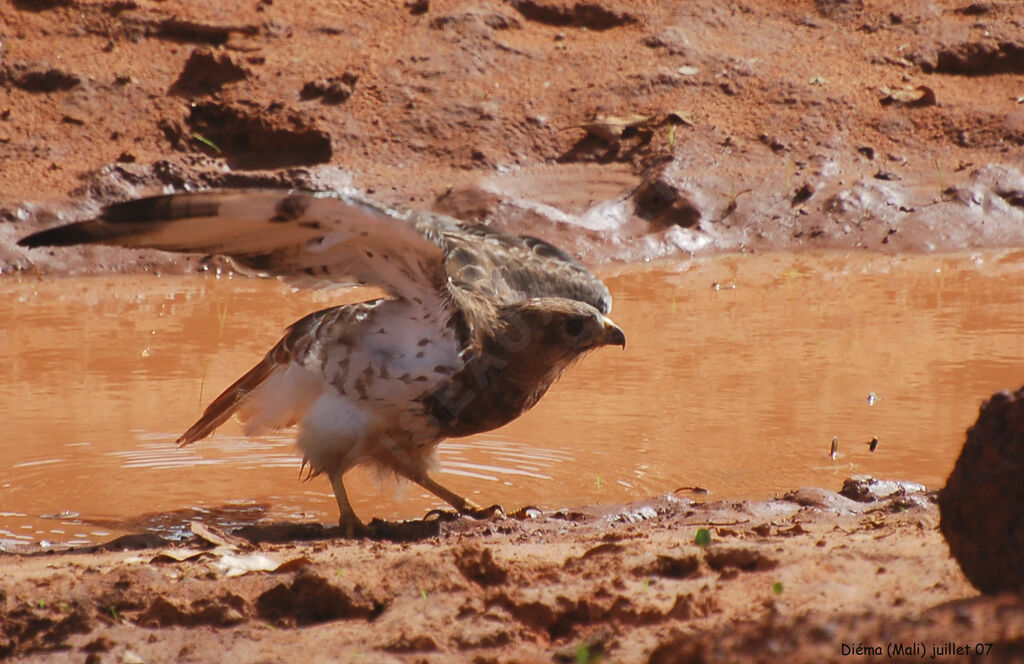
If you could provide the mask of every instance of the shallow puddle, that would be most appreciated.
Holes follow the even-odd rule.
[[[688,487],[705,487],[713,498],[757,498],[812,484],[837,490],[849,474],[866,473],[942,486],[982,400],[996,390],[1024,384],[1023,253],[1004,251],[952,256],[887,256],[859,253],[735,255],[619,269],[604,274],[616,300],[613,316],[629,337],[627,349],[603,348],[574,367],[530,413],[501,430],[441,445],[442,483],[483,503],[551,509],[589,503],[619,502]],[[173,442],[209,400],[262,357],[287,324],[312,310],[342,301],[338,293],[293,292],[273,281],[204,277],[125,277],[0,281],[0,362],[3,377],[0,394],[0,542],[97,542],[142,527],[171,532],[197,513],[225,524],[283,520],[334,521],[337,509],[325,478],[301,482],[290,431],[246,441],[233,421],[204,442],[179,450]],[[380,485],[377,478],[356,469],[345,480],[361,517],[411,518],[440,503],[416,487]],[[839,439],[839,458],[828,456],[833,436]],[[876,435],[880,445],[871,453],[866,442]]]

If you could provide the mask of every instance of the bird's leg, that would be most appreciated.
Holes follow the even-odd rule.
[[[370,532],[365,525],[359,520],[354,511],[349,500],[344,486],[341,471],[330,475],[331,483],[339,509],[339,527],[342,531],[343,535],[350,538],[359,535],[365,535]]]
[[[498,513],[503,514],[503,510],[498,504],[484,509],[471,500],[462,497],[438,483],[426,473],[422,472],[410,472],[406,474],[409,479],[421,486],[451,505],[461,514],[477,518],[487,518]]]

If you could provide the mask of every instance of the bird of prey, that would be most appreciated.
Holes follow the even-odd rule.
[[[382,288],[386,297],[317,311],[295,322],[260,362],[210,403],[200,418],[177,441],[184,446],[204,438],[235,414],[244,422],[246,435],[298,424],[297,444],[310,476],[325,474],[330,480],[340,512],[339,525],[347,535],[366,532],[351,506],[343,482],[343,473],[360,463],[391,471],[424,487],[463,514],[479,516],[489,512],[436,482],[428,473],[435,465],[435,449],[442,440],[490,430],[510,422],[535,405],[561,373],[585,353],[605,345],[625,346],[625,333],[608,318],[612,300],[606,285],[571,256],[541,239],[509,235],[433,213],[388,208],[354,194],[273,190],[215,190],[150,197],[109,205],[95,218],[38,232],[18,241],[24,247],[99,244],[227,256],[238,268],[303,288],[363,284]]]

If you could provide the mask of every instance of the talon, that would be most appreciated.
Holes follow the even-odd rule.
[[[543,510],[535,506],[524,506],[513,512],[510,516],[513,518],[520,520],[533,519],[540,518],[543,514]]]
[[[348,515],[349,519],[343,516],[339,519],[338,526],[341,532],[341,536],[349,539],[370,537],[373,533],[373,529],[368,527],[353,515]]]
[[[475,509],[471,509],[462,513],[476,519],[488,519],[499,516],[504,517],[505,513],[502,507],[497,504],[491,506],[486,508],[475,507]]]
[[[440,508],[435,508],[427,512],[421,520],[426,521],[434,518],[438,520],[448,521],[452,521],[458,518],[458,513],[452,512],[452,511]]]

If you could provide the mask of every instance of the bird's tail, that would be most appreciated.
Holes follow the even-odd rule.
[[[200,418],[183,434],[176,441],[181,447],[206,437],[232,416],[242,405],[250,394],[273,374],[282,365],[272,350],[265,358],[225,390],[209,404]]]
[[[310,370],[301,360],[309,342],[308,337],[318,325],[323,315],[338,309],[334,308],[309,315],[289,327],[288,331],[260,362],[225,390],[209,404],[202,416],[176,441],[181,447],[206,437],[236,413],[243,422],[245,435],[253,435],[296,424],[324,390],[323,376],[319,370]]]

